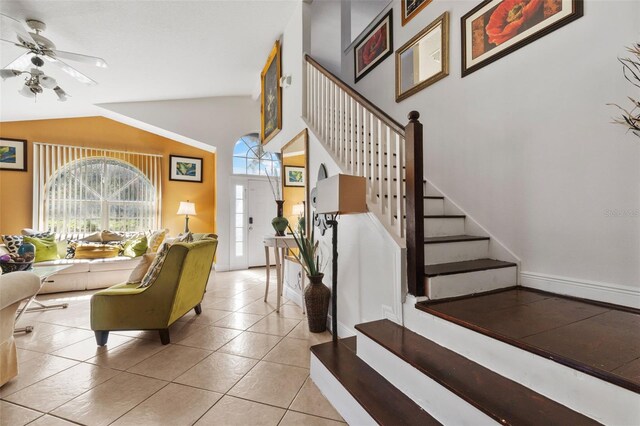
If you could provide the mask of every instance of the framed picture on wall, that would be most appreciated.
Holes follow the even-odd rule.
[[[513,52],[530,43],[583,16],[583,0],[531,0],[527,1],[505,0],[486,0],[461,18],[462,34],[462,73],[463,77]]]
[[[393,53],[392,9],[359,41],[354,50],[354,78],[356,83],[386,58]]]
[[[169,180],[176,181],[195,182],[202,183],[202,172],[203,158],[170,155],[169,168],[170,171]]]
[[[306,171],[304,167],[294,166],[288,166],[284,165],[284,186],[289,187],[305,187],[306,183]]]
[[[401,3],[402,10],[401,11],[401,18],[402,26],[404,26],[413,18],[423,9],[430,4],[432,0],[402,0]]]
[[[21,171],[27,171],[27,140],[4,138],[0,138],[0,170]]]
[[[276,41],[270,53],[266,63],[261,73],[261,138],[263,145],[273,138],[282,129],[282,93],[280,85],[281,73],[281,49],[280,42]]]

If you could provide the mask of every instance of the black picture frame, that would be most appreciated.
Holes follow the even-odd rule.
[[[354,78],[355,84],[363,78],[394,52],[393,43],[393,22],[392,15],[393,9],[390,9],[375,25],[371,27],[364,37],[359,36],[360,40],[353,49],[354,65]],[[375,58],[367,68],[361,73],[358,72],[358,54],[360,49],[369,41],[371,37],[381,25],[386,23],[387,27],[387,45],[386,52]]]
[[[197,183],[202,183],[203,179],[203,158],[199,157],[193,157],[177,155],[169,155],[169,181],[175,181]],[[186,174],[176,169],[178,168],[177,163],[183,163],[194,164],[194,175]],[[180,160],[188,160],[186,161],[178,161]]]
[[[3,141],[8,141],[12,143],[12,144],[16,144],[21,145],[22,155],[22,164],[21,168],[9,168],[3,167],[3,163],[4,162],[0,161],[0,171],[5,171],[28,172],[28,147],[27,140],[2,137],[0,139],[0,147]]]

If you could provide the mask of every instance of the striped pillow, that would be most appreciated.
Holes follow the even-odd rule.
[[[168,253],[171,246],[170,244],[163,244],[161,249],[153,260],[147,272],[144,276],[138,288],[144,288],[148,287],[153,284],[158,277]]]

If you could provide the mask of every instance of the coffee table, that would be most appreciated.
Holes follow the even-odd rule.
[[[18,321],[25,312],[38,312],[53,309],[64,309],[68,307],[68,303],[49,305],[44,304],[36,299],[37,293],[35,295],[28,299],[24,306],[20,310],[19,308],[15,323],[19,322]],[[34,266],[30,272],[35,273],[40,279],[41,283],[39,292],[50,277],[62,271],[71,267],[73,265],[56,265],[54,266]],[[34,326],[24,326],[26,327],[15,328],[14,333],[24,332],[29,333],[33,331]],[[30,307],[34,302],[37,306],[35,307]]]

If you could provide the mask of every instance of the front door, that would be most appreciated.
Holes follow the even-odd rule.
[[[272,190],[268,181],[263,179],[248,179],[247,204],[247,218],[248,222],[247,251],[247,261],[249,267],[261,266],[265,266],[265,254],[263,241],[264,235],[273,235],[275,232],[271,224],[271,220],[275,217],[277,212]],[[270,256],[271,262],[273,262],[274,257],[273,252]]]

